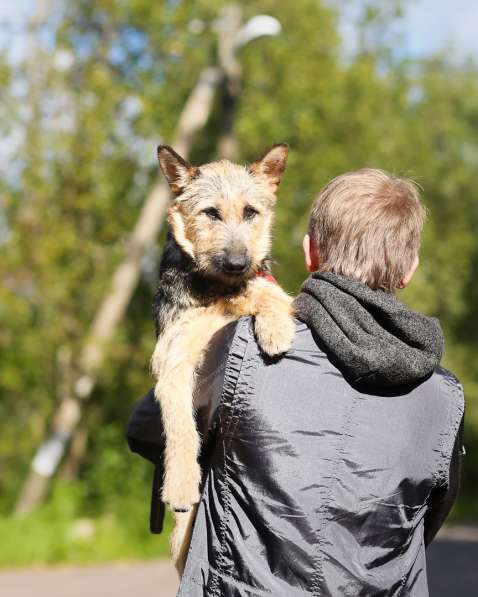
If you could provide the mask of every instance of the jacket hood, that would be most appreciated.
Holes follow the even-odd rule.
[[[441,360],[444,343],[443,333],[438,320],[413,311],[400,302],[390,293],[379,290],[373,290],[363,283],[337,274],[315,272],[304,283],[294,303],[296,317],[308,325],[318,337],[332,362],[353,382],[364,383],[371,386],[394,387],[416,383],[432,373]]]

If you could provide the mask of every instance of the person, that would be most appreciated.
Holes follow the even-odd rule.
[[[379,170],[365,169],[338,176],[323,189],[313,203],[308,233],[304,237],[305,262],[310,273],[295,301],[296,333],[292,348],[279,360],[264,359],[254,338],[251,318],[243,318],[219,331],[212,340],[197,381],[195,397],[198,424],[203,436],[202,466],[203,483],[179,597],[217,596],[228,597],[325,595],[330,596],[428,596],[425,550],[443,523],[456,498],[460,479],[464,401],[462,388],[455,377],[439,365],[443,349],[443,335],[438,321],[410,309],[396,299],[395,292],[409,284],[419,264],[418,252],[425,213],[415,184]],[[156,464],[151,529],[161,527],[162,512],[159,502],[162,448],[160,411],[150,391],[136,406],[126,433],[131,448]]]

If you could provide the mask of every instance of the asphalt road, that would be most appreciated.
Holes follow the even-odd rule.
[[[83,567],[66,567],[4,571],[0,572],[0,597],[175,597],[177,585],[177,576],[173,568],[167,561],[153,561],[127,564],[112,564]]]
[[[69,567],[0,571],[0,597],[175,597],[177,584],[176,574],[169,563],[161,561],[125,564],[112,564],[82,567]],[[434,543],[428,553],[428,569],[430,588],[430,597],[478,597],[478,540],[445,538]]]
[[[427,561],[430,597],[478,597],[478,542],[447,539],[433,542],[428,551]]]

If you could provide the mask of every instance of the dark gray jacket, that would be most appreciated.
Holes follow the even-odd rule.
[[[255,341],[251,319],[247,317],[217,333],[198,379],[196,401],[205,447],[203,454],[204,485],[179,596],[255,597],[344,596],[428,596],[424,551],[445,518],[457,493],[461,448],[460,426],[464,407],[462,390],[454,375],[436,366],[441,354],[441,333],[436,321],[412,312],[390,296],[338,276],[316,274],[307,281],[296,304],[299,320],[293,346],[281,360],[265,361]],[[132,448],[156,462],[159,478],[161,457],[158,410],[150,393],[138,406],[129,424],[128,437]]]

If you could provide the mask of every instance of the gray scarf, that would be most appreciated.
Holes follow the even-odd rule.
[[[365,284],[336,274],[315,272],[306,280],[294,304],[297,318],[307,324],[317,336],[331,360],[351,381],[384,388],[416,383],[432,373],[441,360],[444,342],[442,330],[437,319],[428,317],[411,310],[397,300],[392,294],[379,290],[372,290]]]

